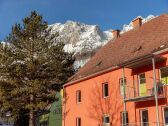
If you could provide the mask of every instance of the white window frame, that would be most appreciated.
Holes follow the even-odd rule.
[[[123,82],[123,78],[119,78],[119,82],[120,90],[120,95],[123,96],[124,96],[124,89],[122,93],[122,86],[124,86],[122,82]],[[126,88],[127,80],[125,76],[124,80],[125,84],[125,94],[126,92]],[[121,86],[121,84],[122,84],[122,85]]]
[[[108,114],[104,114],[103,117],[103,121],[102,121],[104,125],[110,125],[110,115]],[[103,122],[106,120],[104,119],[108,117],[109,118],[109,122],[107,123],[108,122]]]
[[[124,126],[123,122],[124,123],[124,111],[122,111],[120,114],[121,114],[121,125]],[[129,124],[129,115],[128,115],[128,111],[126,111],[126,115],[128,115],[126,118],[128,118],[128,122],[126,122],[126,125],[128,125]],[[127,121],[127,119],[126,120]]]
[[[141,80],[140,75],[144,74],[145,76],[145,84],[146,82],[146,76],[145,72],[143,73],[138,74],[138,81],[140,86],[140,82]]]
[[[81,119],[82,118],[78,117],[76,119],[76,126],[81,126]],[[80,119],[80,123],[79,125],[79,121]]]
[[[149,112],[147,108],[143,108],[145,109],[140,109],[140,122],[141,120],[140,124],[143,125],[142,122],[143,124],[142,113],[143,111],[147,111],[148,113],[148,125],[149,123]]]
[[[109,84],[110,83],[106,82],[102,84],[103,88],[103,98],[105,98],[109,97]],[[106,97],[105,86],[106,84],[108,87],[108,92],[107,90],[108,94]]]
[[[146,81],[146,76],[145,72],[138,74],[138,91],[139,93],[138,94],[140,95],[140,79],[141,81],[140,76],[140,75],[144,74],[145,76],[145,84],[147,84]]]
[[[164,109],[167,108],[168,108],[168,106],[162,106],[162,112],[163,122],[164,126],[166,126],[165,119],[165,113]]]
[[[76,103],[81,103],[81,90],[77,90],[76,93]],[[79,95],[80,93],[80,97],[79,99]]]

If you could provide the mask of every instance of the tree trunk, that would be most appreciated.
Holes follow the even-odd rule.
[[[34,112],[34,110],[32,106],[29,112],[29,126],[35,126]],[[30,95],[30,104],[33,104],[34,100],[34,96],[32,95]]]
[[[32,108],[29,113],[29,126],[35,126],[34,114],[34,110]]]

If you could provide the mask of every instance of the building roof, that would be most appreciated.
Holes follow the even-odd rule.
[[[136,58],[144,56],[152,53],[158,50],[164,46],[164,47],[168,47],[168,14],[163,14],[159,16],[146,23],[145,23],[140,27],[134,29],[123,34],[118,38],[112,39],[94,55],[89,62],[82,67],[75,75],[70,78],[69,83],[73,82],[94,74],[98,72],[103,71],[112,67],[114,67],[118,65]]]

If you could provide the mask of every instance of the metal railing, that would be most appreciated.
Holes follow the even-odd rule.
[[[155,122],[140,122],[136,123],[130,123],[123,125],[120,126],[157,126],[157,123]],[[165,126],[165,124],[163,123],[159,123],[160,126]]]
[[[134,123],[128,123],[124,125],[124,124],[119,125],[122,126],[157,126],[157,122],[138,122]],[[107,124],[98,125],[101,126],[111,126],[115,125],[111,123],[107,123]],[[167,126],[163,123],[160,123],[159,121],[159,125],[162,126]]]
[[[146,83],[147,86],[145,88],[141,87],[143,88],[139,87],[135,87],[128,85],[131,83],[127,83],[125,86],[125,92],[126,100],[133,100],[146,98],[150,98],[154,97],[155,94],[153,93],[155,93],[154,90],[153,84],[150,84]],[[159,81],[158,81],[156,86],[157,88],[157,92],[158,98],[164,98],[166,96],[166,92],[167,88],[168,85],[166,85],[163,83]]]

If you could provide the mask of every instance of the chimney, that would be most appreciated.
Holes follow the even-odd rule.
[[[120,30],[114,30],[112,31],[113,37],[113,38],[117,38],[120,37]]]
[[[133,27],[133,28],[137,28],[141,26],[142,24],[142,18],[140,17],[138,17],[132,21]]]

